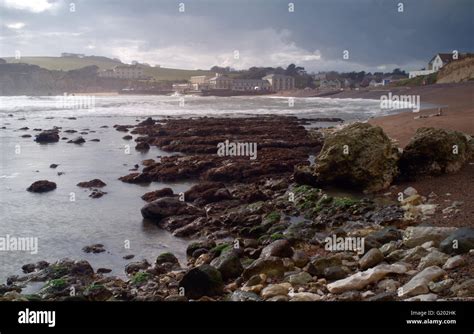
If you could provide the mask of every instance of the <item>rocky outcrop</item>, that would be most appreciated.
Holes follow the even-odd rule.
[[[412,179],[418,176],[427,175],[437,175],[457,172],[470,158],[473,152],[473,148],[469,143],[470,137],[460,132],[434,128],[419,128],[410,142],[405,148],[399,162],[401,176],[405,178]]]
[[[314,171],[315,176],[319,184],[336,184],[347,187],[354,187],[368,191],[377,191],[388,187],[392,182],[398,173],[397,161],[399,157],[397,148],[392,143],[380,127],[376,127],[366,123],[354,123],[327,136],[322,149],[316,160]]]

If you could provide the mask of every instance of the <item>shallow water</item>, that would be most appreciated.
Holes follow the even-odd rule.
[[[0,251],[0,282],[7,276],[18,272],[22,264],[43,260],[52,261],[65,257],[89,260],[94,268],[103,267],[113,269],[111,274],[122,275],[124,266],[128,261],[121,259],[124,255],[135,254],[135,261],[145,257],[151,261],[162,252],[171,251],[179,256],[181,263],[185,264],[185,250],[188,240],[176,238],[141,218],[140,209],[145,203],[140,196],[149,191],[169,186],[176,192],[186,191],[193,183],[187,182],[178,184],[156,183],[146,186],[123,183],[117,178],[129,173],[129,169],[142,160],[170,154],[153,147],[145,154],[134,151],[134,142],[122,140],[124,133],[111,128],[115,124],[135,124],[135,117],[115,118],[101,118],[83,117],[76,120],[57,118],[50,120],[38,119],[21,121],[11,118],[4,122],[9,129],[1,130],[1,142],[2,162],[0,170],[0,213],[1,217],[0,236],[23,237],[38,237],[38,254],[16,251]],[[98,132],[82,136],[88,141],[82,145],[68,144],[64,141],[50,144],[38,144],[31,138],[20,138],[21,134],[29,133],[33,135],[38,132],[13,130],[24,126],[50,129],[53,125],[62,126],[63,130],[70,129],[80,130],[87,127]],[[91,180],[98,177],[107,184],[102,190],[108,193],[99,199],[88,198],[90,190],[75,186],[78,182]],[[26,188],[35,180],[49,179],[57,184],[57,190],[40,194],[27,192]],[[101,242],[107,251],[99,254],[87,254],[81,251],[83,246]],[[126,144],[131,145],[130,154],[124,153]],[[60,164],[56,169],[49,168],[51,163]],[[124,248],[127,239],[130,245],[130,249]],[[99,138],[101,142],[89,142],[94,138]],[[71,138],[78,135],[61,133]],[[103,125],[109,125],[109,129],[99,129]],[[76,197],[71,202],[71,193]],[[59,177],[57,172],[65,172]]]

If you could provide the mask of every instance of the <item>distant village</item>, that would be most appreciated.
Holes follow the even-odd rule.
[[[426,76],[437,72],[445,65],[458,59],[464,58],[467,54],[438,53],[431,58],[426,67],[420,70],[408,72],[395,68],[391,73],[376,72],[372,73],[363,71],[343,73],[333,71],[308,74],[302,67],[298,67],[292,64],[285,69],[268,67],[264,68],[255,67],[241,71],[215,66],[210,70],[214,71],[214,75],[206,75],[192,76],[187,82],[176,82],[171,84],[173,92],[188,94],[203,93],[214,94],[235,93],[266,94],[297,89],[315,89],[323,91],[348,90],[357,90],[361,88],[379,87],[395,84],[402,80],[414,78],[418,76]],[[112,69],[102,70],[97,74],[101,77],[137,80],[145,80],[150,79],[145,74],[145,65],[135,62],[130,65],[119,65]]]
[[[437,72],[449,63],[474,55],[466,53],[438,53],[429,60],[426,67],[419,70],[407,72],[397,68],[390,72],[347,72],[343,73],[332,71],[309,73],[302,67],[292,64],[285,67],[253,67],[243,70],[236,70],[229,67],[214,66],[208,70],[188,71],[201,74],[187,77],[182,75],[186,70],[160,68],[159,64],[153,66],[135,61],[129,64],[123,63],[118,59],[72,53],[62,53],[60,59],[77,58],[87,66],[69,71],[49,70],[17,61],[9,62],[0,58],[0,77],[4,83],[0,88],[0,95],[10,95],[17,91],[25,93],[39,92],[50,94],[66,89],[70,91],[117,91],[122,94],[189,94],[222,96],[245,95],[258,95],[296,91],[301,95],[322,96],[344,90],[364,90],[387,86],[412,85],[425,85],[435,83]],[[160,71],[166,72],[169,79],[160,79]],[[109,64],[107,69],[99,67],[104,63]],[[173,70],[177,74],[173,77]],[[41,81],[34,79],[41,77]],[[20,86],[24,86],[21,91]]]

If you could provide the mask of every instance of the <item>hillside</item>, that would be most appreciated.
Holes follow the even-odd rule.
[[[438,73],[437,79],[437,83],[454,83],[463,82],[467,81],[474,80],[474,57],[469,57],[464,59],[450,63],[443,67]]]
[[[3,58],[9,63],[17,63],[19,62],[34,65],[36,65],[49,70],[60,70],[67,71],[82,68],[88,66],[95,65],[102,69],[110,69],[123,63],[116,60],[104,57],[92,57],[77,58],[69,57],[22,57],[20,61],[19,61],[12,57]],[[214,72],[203,70],[188,70],[165,68],[159,68],[143,66],[145,75],[153,77],[156,81],[169,81],[188,80],[191,76],[202,75],[212,75]]]

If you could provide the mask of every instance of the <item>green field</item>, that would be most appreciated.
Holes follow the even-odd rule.
[[[105,57],[87,57],[83,58],[61,57],[22,57],[20,61],[12,57],[6,57],[5,60],[9,63],[13,63],[18,62],[36,65],[49,70],[64,70],[64,71],[82,68],[86,66],[95,65],[102,69],[110,69],[122,63]],[[192,76],[203,75],[213,75],[213,72],[205,70],[188,70],[165,68],[144,67],[144,71],[147,76],[150,76],[159,81],[168,80],[172,81],[187,80]]]

